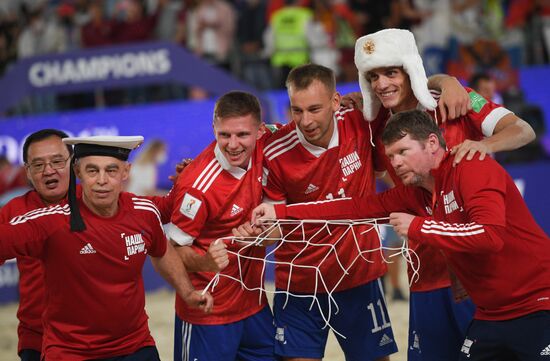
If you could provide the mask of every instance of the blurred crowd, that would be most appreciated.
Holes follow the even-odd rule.
[[[390,27],[407,28],[414,33],[428,73],[446,72],[464,81],[488,98],[505,105],[531,124],[539,136],[545,133],[544,116],[539,108],[525,103],[519,90],[518,68],[523,65],[548,64],[550,53],[550,0],[228,0],[1,0],[0,5],[0,77],[19,59],[46,54],[67,52],[80,49],[148,41],[168,41],[177,43],[213,64],[226,70],[260,90],[281,89],[289,69],[308,61],[332,67],[341,82],[355,82],[358,74],[353,61],[355,40],[360,36]],[[37,96],[22,102],[10,114],[21,114],[191,98],[195,99],[209,96],[199,88],[187,88],[172,84],[130,89],[98,90],[93,93]],[[13,168],[4,160],[0,165],[0,193],[6,191],[3,186],[16,190],[25,182],[20,169]],[[503,161],[514,161],[518,153],[503,154]],[[542,150],[525,147],[527,154],[543,154]]]
[[[357,75],[353,62],[353,48],[356,37],[390,27],[408,28],[414,32],[428,72],[446,71],[467,80],[478,71],[493,71],[499,91],[518,85],[514,69],[523,64],[548,64],[550,43],[550,0],[544,0],[305,0],[9,0],[1,0],[0,5],[0,75],[19,59],[50,53],[58,53],[84,48],[157,40],[176,42],[218,66],[224,68],[261,90],[281,88],[289,68],[309,61],[329,66],[337,72],[340,81],[354,81]],[[183,92],[171,91],[162,93],[157,90],[157,97],[201,97],[200,91]]]

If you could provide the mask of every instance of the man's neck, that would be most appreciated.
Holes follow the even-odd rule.
[[[409,99],[405,99],[402,103],[395,107],[390,110],[394,114],[405,111],[408,111],[417,109],[418,105],[418,100],[414,97],[410,97]]]

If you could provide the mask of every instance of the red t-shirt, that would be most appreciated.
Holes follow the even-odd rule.
[[[44,282],[44,272],[42,262],[40,259],[29,257],[21,256],[17,258],[17,265],[19,272],[19,305],[17,313],[17,318],[19,319],[18,330],[18,352],[24,349],[31,349],[39,351],[42,349],[42,336],[43,332],[42,321],[42,315],[44,308],[45,291]],[[0,224],[6,224],[14,217],[35,209],[45,207],[44,203],[36,191],[30,191],[25,194],[10,201],[0,210]]]
[[[366,123],[360,111],[341,108],[335,115],[334,120],[335,124],[333,136],[327,150],[308,143],[294,123],[287,124],[271,138],[266,145],[264,155],[268,172],[267,181],[264,191],[268,199],[275,202],[285,202],[289,204],[307,202],[351,196],[361,196],[375,193],[375,182],[373,169],[377,155],[371,144],[373,137],[371,131],[378,132],[377,122]],[[331,227],[331,235],[325,231],[318,233],[320,227],[308,226],[304,231],[306,238],[317,244],[321,243],[327,246],[309,246],[304,242],[285,242],[277,248],[275,255],[277,261],[276,270],[276,287],[299,293],[324,292],[335,290],[340,291],[368,283],[384,274],[386,267],[379,252],[369,252],[360,257],[359,252],[380,248],[379,240],[374,229],[359,236],[360,240],[356,242],[351,231],[346,233],[347,227]],[[356,234],[371,227],[357,227]],[[319,266],[319,273],[310,266]],[[297,232],[295,237],[302,237],[301,232]],[[335,253],[327,257],[333,248]]]
[[[189,246],[199,254],[205,254],[210,244],[220,238],[232,236],[232,229],[246,222],[250,222],[252,209],[260,203],[262,198],[262,144],[271,133],[267,133],[258,142],[247,170],[230,166],[214,141],[188,166],[184,169],[172,191],[175,205],[170,225],[167,232],[171,239],[183,246]],[[176,312],[179,317],[187,322],[195,324],[224,324],[241,320],[260,311],[267,303],[264,292],[257,290],[252,291],[245,289],[239,280],[249,289],[261,288],[263,283],[265,247],[247,247],[242,243],[236,242],[232,244],[227,241],[228,250],[245,257],[229,254],[229,265],[224,269],[217,285],[212,293],[215,303],[212,312],[208,316],[199,310],[189,308],[180,297],[176,297]],[[189,274],[195,289],[203,290],[216,274],[209,272],[195,272]]]
[[[148,329],[143,282],[141,273],[146,255],[159,258],[165,254],[167,244],[160,222],[160,214],[151,201],[128,193],[121,193],[119,201],[119,210],[115,216],[108,218],[99,217],[93,213],[80,201],[80,209],[87,228],[84,232],[71,232],[69,224],[70,209],[66,204],[36,209],[11,219],[10,225],[0,225],[0,259],[4,259],[22,256],[30,256],[40,258],[45,266],[46,305],[43,317],[44,333],[42,354],[49,360],[81,360],[103,358],[132,353],[145,346],[155,345]]]

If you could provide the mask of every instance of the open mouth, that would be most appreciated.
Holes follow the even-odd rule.
[[[59,182],[59,180],[55,179],[50,179],[45,182],[46,189],[54,189],[58,186]]]
[[[242,151],[228,151],[226,152],[228,155],[230,159],[238,159],[243,153],[244,155],[244,150],[240,150]]]

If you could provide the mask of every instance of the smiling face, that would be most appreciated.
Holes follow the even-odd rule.
[[[124,181],[128,180],[130,165],[126,162],[113,157],[105,156],[88,156],[78,159],[75,168],[75,174],[80,180],[82,187],[82,193],[83,201],[90,210],[96,214],[107,217],[112,216],[117,213],[119,195],[122,191]]]
[[[309,143],[325,148],[327,148],[334,131],[334,122],[333,117],[340,105],[340,95],[336,92],[331,90],[321,82],[317,80],[313,80],[310,85],[303,89],[297,89],[292,85],[289,86],[288,91],[290,103],[292,121],[295,123]]]
[[[46,204],[59,203],[66,195],[68,190],[70,175],[70,169],[69,164],[70,154],[60,137],[53,135],[49,137],[30,144],[27,151],[26,174],[35,189]],[[36,170],[44,166],[41,172]],[[54,164],[56,168],[52,167]],[[60,168],[56,167],[63,166]]]
[[[371,84],[372,89],[382,104],[384,108],[392,110],[395,113],[403,111],[415,109],[418,102],[412,90],[408,74],[400,67],[382,67],[367,72],[365,76],[367,81]]]
[[[256,146],[256,142],[261,136],[261,123],[251,114],[240,116],[233,116],[225,118],[216,117],[213,126],[218,147],[232,167],[236,167],[247,168],[252,154]]]

